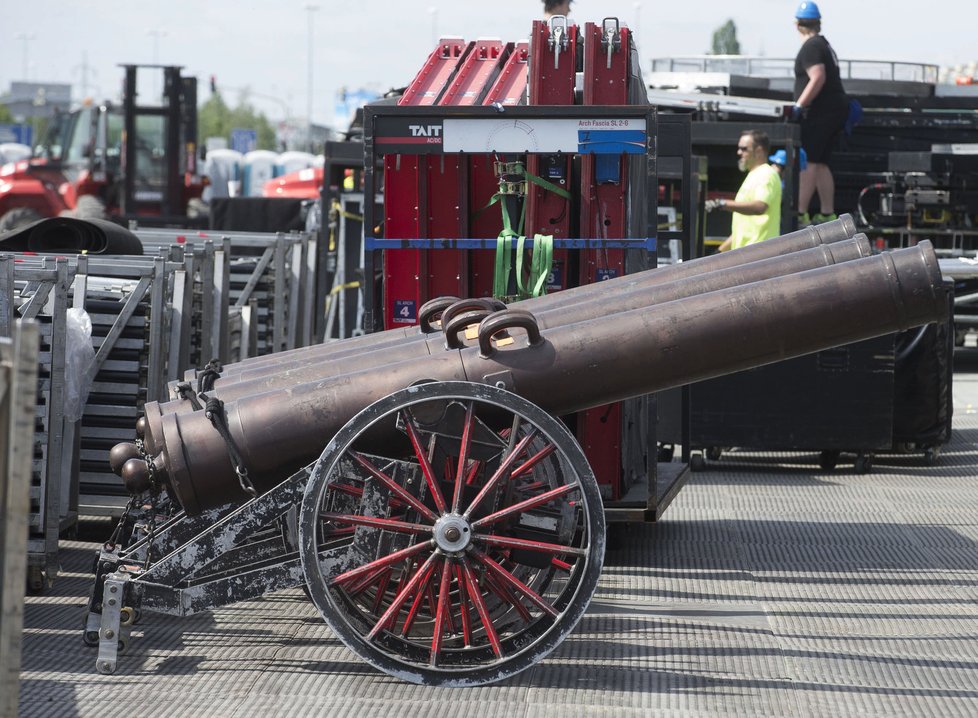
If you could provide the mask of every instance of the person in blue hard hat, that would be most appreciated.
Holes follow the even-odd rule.
[[[781,178],[782,190],[785,184],[784,173],[787,162],[787,158],[786,151],[782,149],[777,151],[768,157],[768,162],[775,170]],[[804,149],[800,148],[798,154],[798,162],[799,172],[803,172],[807,167],[807,154]]]
[[[799,224],[810,224],[809,210],[812,198],[817,193],[820,211],[810,218],[816,223],[835,219],[834,196],[834,179],[828,163],[835,139],[845,126],[849,111],[849,101],[842,84],[837,55],[829,43],[821,34],[821,14],[816,2],[805,0],[799,4],[795,14],[796,26],[804,42],[795,59],[794,106],[792,116],[801,124],[801,144],[807,155],[808,165],[799,175]]]
[[[768,157],[768,162],[782,175],[787,163],[787,158],[786,151],[782,149],[772,154]],[[799,149],[798,160],[799,171],[804,171],[807,167],[807,154],[803,148]]]

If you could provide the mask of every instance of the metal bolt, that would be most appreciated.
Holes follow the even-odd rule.
[[[115,634],[113,630],[109,629],[107,629],[104,634],[105,638],[110,639],[114,638]]]
[[[117,593],[118,589],[118,587],[116,586],[110,586],[110,593]]]
[[[457,541],[461,538],[461,533],[457,527],[452,526],[446,529],[445,534],[445,538],[449,541],[453,543]]]
[[[109,599],[108,604],[110,606],[114,606],[116,605],[116,601],[113,597],[113,599]]]

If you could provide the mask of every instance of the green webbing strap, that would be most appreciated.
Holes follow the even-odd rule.
[[[523,174],[528,181],[567,200],[571,200],[571,194],[566,190],[544,179],[529,172],[524,169]]]
[[[522,283],[525,236],[519,236],[517,244],[517,281],[518,291],[521,299],[541,296],[546,294],[546,283],[552,267],[553,245],[553,236],[537,234],[534,237],[534,245],[531,255],[531,263],[526,286]]]
[[[546,282],[551,270],[553,251],[553,235],[535,235],[530,269],[526,285],[523,282],[524,247],[525,237],[522,233],[525,221],[526,199],[522,204],[519,226],[514,230],[505,205],[501,204],[503,228],[497,238],[493,295],[498,298],[507,297],[512,260],[512,250],[511,239],[517,238],[516,280],[519,300],[546,294]],[[562,188],[527,171],[523,166],[514,174],[524,176],[528,181],[569,201],[572,195]],[[505,196],[497,192],[480,212],[500,201]]]

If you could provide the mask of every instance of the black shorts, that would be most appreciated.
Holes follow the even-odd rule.
[[[829,107],[810,108],[801,121],[801,146],[805,150],[808,163],[826,163],[830,157],[836,137],[843,129],[848,115],[848,99],[838,102],[833,102]]]

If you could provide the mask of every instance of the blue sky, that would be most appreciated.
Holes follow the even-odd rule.
[[[8,90],[10,81],[24,79],[25,63],[30,80],[76,83],[76,99],[86,78],[90,95],[109,99],[117,95],[121,78],[120,63],[179,63],[201,80],[201,97],[207,98],[207,78],[213,74],[233,103],[239,88],[251,88],[253,103],[271,118],[306,117],[309,100],[309,18],[312,22],[312,116],[316,122],[329,123],[335,91],[341,86],[386,88],[407,84],[430,51],[435,34],[517,40],[528,36],[531,21],[542,12],[540,0],[493,0],[489,2],[430,0],[421,2],[301,0],[4,0],[0,18],[0,44],[7,58],[0,66],[0,92]],[[635,31],[645,70],[651,57],[702,54],[708,49],[712,32],[728,18],[735,21],[744,53],[793,58],[799,44],[792,20],[796,3],[790,0],[758,0],[736,3],[725,0],[692,0],[673,4],[646,0],[576,0],[571,17],[580,23],[617,15]],[[974,38],[978,9],[959,0],[932,0],[922,13],[919,1],[903,0],[849,2],[826,0],[819,3],[823,14],[823,30],[842,58],[895,60],[950,65],[978,60]]]

